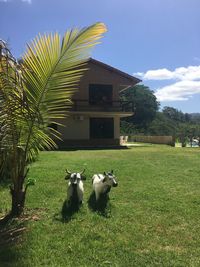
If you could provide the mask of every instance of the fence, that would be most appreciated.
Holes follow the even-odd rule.
[[[126,135],[128,136],[123,136],[119,139],[122,140],[122,143],[131,142],[139,142],[146,143],[161,144],[165,144],[174,146],[175,142],[174,138],[171,136],[153,136],[131,135]]]

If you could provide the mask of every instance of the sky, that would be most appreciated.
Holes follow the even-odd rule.
[[[99,21],[106,24],[108,31],[103,38],[101,44],[95,47],[92,57],[141,79],[143,84],[149,87],[155,94],[162,107],[170,106],[187,113],[200,112],[200,0],[0,0],[0,38],[8,41],[9,45],[14,56],[18,58],[23,55],[27,44],[36,36],[40,33],[58,32],[62,34],[69,28],[77,27],[81,28],[92,24]]]

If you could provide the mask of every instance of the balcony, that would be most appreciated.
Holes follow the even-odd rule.
[[[123,101],[119,100],[119,101],[99,102],[100,103],[95,102],[91,102],[87,100],[73,100],[73,106],[68,110],[75,112],[118,112],[120,113],[127,112],[131,113],[134,112],[134,106],[133,102],[129,101]]]

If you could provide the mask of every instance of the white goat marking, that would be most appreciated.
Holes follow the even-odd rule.
[[[84,179],[83,176],[81,176],[84,171],[81,173],[71,173],[68,171],[67,170],[68,175],[64,178],[67,179],[69,179],[67,191],[67,199],[68,203],[72,204],[71,201],[75,201],[76,199],[78,200],[78,204],[81,204],[83,202],[83,198],[84,190],[82,179]]]
[[[98,201],[101,196],[103,195],[107,196],[111,189],[111,187],[116,187],[118,184],[115,179],[115,175],[114,177],[113,172],[112,170],[111,172],[102,174],[94,174],[92,178],[93,189],[95,193],[96,201]]]

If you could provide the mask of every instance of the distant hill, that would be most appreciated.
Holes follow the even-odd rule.
[[[197,117],[195,118],[199,117],[200,119],[200,113],[188,113],[192,116],[190,117]]]
[[[191,119],[191,121],[196,123],[200,123],[200,113],[190,113],[189,115]]]

